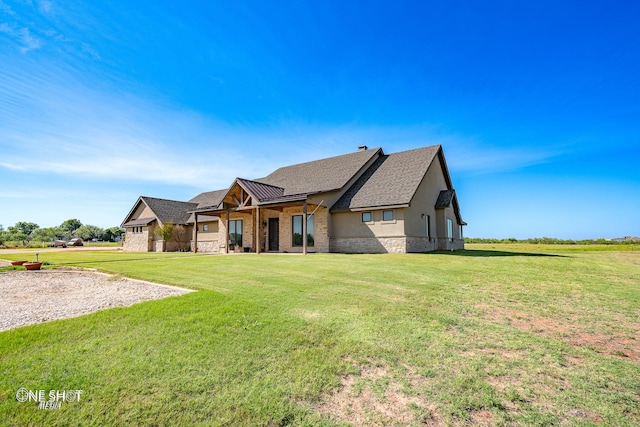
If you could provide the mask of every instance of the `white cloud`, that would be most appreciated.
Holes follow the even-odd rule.
[[[355,151],[359,145],[382,148],[388,153],[435,144],[443,144],[451,170],[473,173],[512,169],[543,161],[555,153],[512,148],[491,147],[475,138],[447,134],[430,125],[402,127],[362,126],[355,124],[332,126],[284,122],[266,126],[241,125],[235,126],[217,122],[192,111],[182,111],[167,106],[161,101],[119,92],[117,88],[97,90],[98,85],[72,70],[48,66],[38,69],[30,65],[11,70],[0,70],[0,124],[0,150],[3,154],[0,167],[15,171],[87,178],[103,181],[135,181],[187,186],[203,191],[227,187],[234,177],[258,178],[281,166]]]
[[[48,14],[51,10],[52,6],[52,2],[48,0],[42,0],[38,1],[38,9],[41,13],[46,14]]]
[[[15,16],[15,13],[10,6],[5,3],[1,0],[0,1],[0,11],[1,11],[5,14],[11,16]]]
[[[28,28],[22,28],[19,33],[19,38],[22,45],[20,50],[23,54],[32,50],[37,49],[41,47],[42,43],[41,39],[31,34]]]

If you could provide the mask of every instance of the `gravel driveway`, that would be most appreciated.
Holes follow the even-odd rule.
[[[0,272],[0,331],[12,329],[21,326],[53,320],[78,316],[100,310],[121,306],[127,306],[149,300],[181,295],[192,291],[190,290],[88,271],[51,270],[29,271]]]

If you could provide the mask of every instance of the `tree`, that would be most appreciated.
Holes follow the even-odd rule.
[[[15,232],[21,233],[27,236],[28,236],[35,230],[39,228],[39,225],[35,223],[30,222],[26,222],[22,221],[24,222],[17,222],[13,227],[9,227],[9,231],[12,232],[12,228],[14,233]]]
[[[173,235],[173,237],[177,243],[179,247],[179,250],[182,251],[185,245],[183,244],[185,241],[186,233],[186,229],[187,228],[182,225],[179,224],[174,226]]]
[[[69,234],[73,234],[73,232],[82,226],[82,224],[80,220],[76,219],[68,219],[61,224],[60,227],[61,230]]]
[[[103,239],[104,230],[99,227],[91,225],[83,225],[73,231],[73,235],[82,239],[86,241],[89,241],[93,239]]]
[[[39,228],[38,224],[27,222],[19,222],[12,226],[8,227],[8,236],[7,240],[22,241],[23,245],[27,245],[30,236],[33,231]]]
[[[166,241],[169,241],[173,239],[174,235],[174,224],[172,223],[166,223],[161,226],[159,226],[155,229],[154,233],[162,239]]]
[[[8,240],[7,237],[7,233],[4,229],[2,225],[0,223],[0,246],[3,245],[6,240]]]
[[[107,229],[106,229],[103,236],[104,240],[111,241],[115,241],[116,238],[121,236],[126,231],[119,227],[112,227]]]
[[[31,235],[32,239],[36,241],[40,241],[44,242],[53,240],[57,238],[60,230],[56,227],[50,227],[48,228],[40,228],[33,231]]]

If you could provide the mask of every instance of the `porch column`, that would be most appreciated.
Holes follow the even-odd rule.
[[[194,253],[197,253],[198,249],[197,248],[198,240],[197,242],[198,228],[198,217],[197,212],[194,216],[195,218],[195,222],[193,234],[194,248]]]
[[[260,237],[262,233],[261,230],[260,213],[260,209],[258,205],[256,208],[256,218],[255,222],[256,238],[256,254],[260,254],[260,244],[261,246]]]
[[[225,254],[229,254],[229,240],[230,236],[229,231],[229,218],[230,214],[229,212],[229,208],[226,209],[225,230],[226,228],[225,235],[226,236],[225,243]]]
[[[307,255],[307,203],[306,198],[303,204],[303,223],[302,227],[303,247],[303,254]]]

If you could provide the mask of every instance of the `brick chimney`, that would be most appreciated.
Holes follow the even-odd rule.
[[[358,147],[358,151],[365,151],[369,148],[366,145],[362,145]]]

